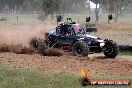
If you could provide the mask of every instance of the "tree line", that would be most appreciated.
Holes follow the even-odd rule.
[[[90,6],[90,1],[96,4],[95,14],[97,23],[99,20],[99,12],[103,10],[107,12],[109,14],[113,14],[116,22],[118,18],[126,9],[128,9],[127,7],[131,5],[129,5],[132,1],[132,0],[0,0],[0,13],[43,13],[44,16],[48,16],[49,15],[53,16],[55,14],[62,14],[74,12],[73,10],[78,11],[82,11],[82,10],[86,12],[91,11]]]
[[[108,14],[113,14],[115,22],[117,22],[118,18],[125,10],[130,9],[127,7],[131,6],[132,0],[90,0],[96,4],[95,14],[96,16],[96,21],[100,20],[99,19],[99,11],[103,9],[104,10],[108,12]],[[98,4],[98,9],[97,7]]]
[[[12,13],[16,12],[20,12],[20,11],[22,12],[27,11],[25,12],[36,11],[43,11],[47,14],[55,13],[64,12],[69,12],[71,8],[77,7],[84,8],[85,8],[86,0],[0,0],[0,11],[1,13],[5,11],[6,10]]]

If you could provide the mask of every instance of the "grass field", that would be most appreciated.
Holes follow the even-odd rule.
[[[119,54],[121,55],[132,56],[132,51],[120,51]]]
[[[19,68],[10,66],[10,67],[6,65],[6,66],[1,64],[0,67],[0,88],[83,88],[79,83],[79,77],[69,73],[61,73],[49,75],[47,74],[43,74],[39,71],[33,69]],[[94,79],[128,79],[132,80],[132,77],[101,77],[97,76],[99,77],[91,77]],[[131,86],[114,86],[112,87],[115,88],[132,88],[132,84]],[[111,88],[112,86],[96,86],[96,88]],[[90,87],[91,88],[95,88],[95,86],[90,86]],[[85,88],[89,88],[89,85],[88,87]]]
[[[18,15],[18,19],[20,23],[23,22],[28,22],[26,23],[34,21],[38,21],[38,17],[41,15],[37,14],[0,14],[0,19],[1,17],[5,17],[9,20],[7,21],[16,22],[17,21],[17,17]],[[67,17],[68,17],[72,18],[74,22],[83,23],[85,23],[86,17],[90,16],[91,18],[91,22],[95,22],[96,21],[96,17],[92,14],[65,14],[64,13],[63,18],[64,16],[63,21],[66,21]],[[132,22],[131,17],[132,19],[132,14],[128,14],[126,15],[121,15],[123,16],[119,17],[118,22],[124,23],[125,22]],[[100,15],[99,19],[99,23],[108,23],[108,19],[107,18],[108,14],[104,14]],[[50,15],[48,18],[47,16],[46,22],[49,22],[47,21],[51,22],[51,20],[54,21],[56,21],[56,16],[55,14],[54,19],[51,19]],[[111,22],[111,23],[115,23],[114,20],[114,18]]]

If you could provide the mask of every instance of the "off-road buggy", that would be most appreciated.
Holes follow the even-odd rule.
[[[88,56],[88,54],[99,53],[103,52],[106,57],[109,58],[115,58],[118,54],[118,47],[116,43],[111,40],[106,39],[104,40],[103,40],[98,37],[92,36],[88,33],[87,34],[87,30],[82,27],[81,25],[74,22],[70,23],[64,22],[57,26],[56,28],[49,30],[49,32],[45,33],[45,38],[41,40],[42,39],[34,38],[32,39],[30,43],[31,47],[32,46],[41,53],[41,52],[47,48],[58,48],[63,50],[67,52],[74,52],[72,53],[76,56]]]

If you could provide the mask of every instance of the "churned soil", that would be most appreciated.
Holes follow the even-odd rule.
[[[81,74],[81,69],[83,68],[87,70],[89,70],[90,75],[114,76],[132,76],[132,56],[118,56],[114,59],[105,58],[101,53],[101,55],[97,55],[93,54],[94,55],[89,55],[89,57],[76,57],[72,55],[68,54],[59,57],[57,56],[45,56],[34,53],[34,51],[28,49],[29,45],[30,39],[36,36],[42,38],[44,38],[44,33],[50,29],[54,28],[56,26],[55,24],[37,23],[23,24],[15,25],[12,23],[0,23],[0,63],[2,64],[6,64],[24,68],[28,68],[37,69],[44,72],[45,73],[70,73],[68,72],[73,73],[77,75]],[[101,24],[97,25],[98,31],[97,33],[93,33],[93,35],[98,36],[105,39],[105,38],[109,38],[115,41],[119,44],[131,45],[132,43],[130,40],[132,40],[131,30],[132,26],[130,22],[130,24],[123,23],[121,24]],[[30,54],[25,54],[25,53],[29,53]]]
[[[55,56],[44,56],[37,54],[30,55],[24,54],[17,54],[9,52],[3,52],[5,53],[0,53],[0,62],[1,64],[5,64],[12,65],[17,67],[37,69],[41,71],[43,71],[43,73],[69,73],[69,72],[77,75],[81,74],[81,69],[83,68],[87,70],[89,70],[89,72],[91,76],[97,74],[95,75],[110,76],[131,76],[132,74],[132,63],[130,58],[132,58],[132,57],[129,57],[129,60],[128,58],[123,56],[119,56],[114,59],[105,58],[105,57],[100,55],[85,57],[80,57],[65,55],[59,57]]]

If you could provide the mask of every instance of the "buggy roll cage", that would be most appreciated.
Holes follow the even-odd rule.
[[[69,23],[70,22],[66,22],[62,23],[58,26],[56,28],[56,35],[61,35],[61,31],[62,29],[65,33],[62,35],[66,35],[67,34],[76,36],[75,30],[72,26],[72,24],[77,24],[75,22]]]

